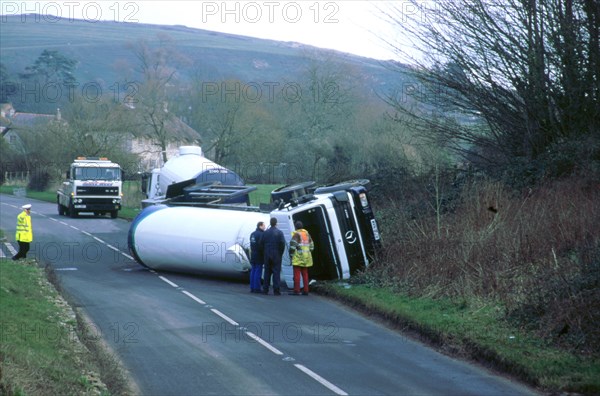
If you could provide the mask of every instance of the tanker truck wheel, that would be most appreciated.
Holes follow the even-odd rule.
[[[347,190],[352,187],[356,187],[360,186],[364,187],[368,191],[371,187],[371,182],[367,179],[359,179],[355,180],[350,180],[338,183],[331,185],[320,187],[315,190],[315,194],[321,194],[330,193],[338,191],[343,191]]]
[[[64,216],[65,214],[65,210],[63,206],[59,203],[57,205],[58,209],[58,213],[60,216]]]
[[[110,212],[110,216],[113,220],[114,219],[118,217],[118,211],[112,211]]]

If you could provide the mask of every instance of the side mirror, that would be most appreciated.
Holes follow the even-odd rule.
[[[145,193],[147,192],[148,182],[149,175],[146,173],[145,173],[141,175],[141,192]]]

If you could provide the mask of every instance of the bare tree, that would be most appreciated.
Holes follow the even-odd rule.
[[[354,89],[355,72],[334,56],[311,54],[307,57],[307,65],[299,82],[293,84],[298,90],[297,95],[289,95],[282,100],[287,112],[288,146],[294,149],[287,156],[310,166],[307,176],[315,180],[321,176],[328,179],[331,175],[319,175],[319,165],[323,164],[329,173],[348,165],[348,161],[343,159],[350,154],[345,153],[349,131],[353,124],[357,99]],[[294,153],[302,155],[294,159]]]
[[[215,162],[222,164],[236,156],[238,150],[243,140],[253,134],[254,125],[245,122],[244,117],[249,105],[242,95],[243,88],[241,81],[233,79],[216,82],[207,82],[198,77],[192,84],[192,90],[189,95],[190,111],[189,117],[191,125],[202,131],[204,145],[203,150],[211,156]]]
[[[173,40],[167,35],[157,35],[157,43],[153,44],[143,39],[129,45],[138,62],[138,67],[143,79],[136,96],[127,100],[135,108],[139,118],[139,124],[138,129],[143,133],[149,133],[153,141],[161,149],[163,161],[168,161],[166,150],[172,132],[171,127],[176,116],[169,111],[170,91],[174,90],[175,84],[176,66],[185,64],[189,61],[181,54],[174,49]]]
[[[408,48],[400,42],[389,42],[403,59],[413,65],[402,70],[411,74],[418,83],[408,83],[386,99],[396,111],[410,115],[416,127],[473,159],[478,158],[483,164],[504,166],[513,162],[531,163],[568,142],[589,138],[598,139],[600,132],[600,47],[599,43],[600,3],[594,0],[466,0],[425,2],[417,0],[406,0],[381,10],[411,44]],[[482,120],[480,124],[447,121],[450,117],[462,121],[469,118]]]

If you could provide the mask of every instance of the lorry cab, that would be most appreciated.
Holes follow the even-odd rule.
[[[112,218],[116,218],[121,207],[122,195],[122,176],[120,166],[104,157],[77,157],[70,166],[66,174],[66,179],[57,193],[57,203],[59,216],[67,214],[72,217],[76,217],[81,212],[91,212],[98,215],[110,214]]]
[[[339,184],[335,186],[314,189],[314,193],[294,198],[280,206],[277,210],[271,212],[271,216],[278,218],[278,226],[284,234],[288,245],[296,221],[301,221],[313,240],[315,248],[312,253],[313,259],[313,267],[309,268],[309,279],[324,280],[347,279],[369,265],[381,244],[379,230],[367,197],[367,188],[358,182]],[[282,274],[288,287],[293,285],[293,272],[289,262],[289,256],[285,253]]]

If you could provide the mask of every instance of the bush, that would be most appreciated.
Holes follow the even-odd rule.
[[[39,171],[33,173],[30,178],[27,188],[34,191],[45,191],[48,187],[51,181],[51,177],[49,173],[45,171]]]
[[[432,208],[426,216],[422,210],[416,218],[414,209],[404,207],[404,202],[397,201],[382,211],[392,213],[381,225],[386,247],[382,259],[369,268],[363,279],[381,284],[393,282],[395,288],[420,296],[489,298],[501,302],[505,307],[509,318],[536,329],[542,334],[565,346],[580,348],[582,344],[595,353],[600,353],[600,333],[592,324],[600,322],[599,268],[600,264],[600,183],[594,178],[570,177],[523,190],[512,190],[500,182],[476,181],[465,183],[460,197],[452,200],[452,210],[436,211]],[[412,197],[413,202],[425,202],[431,198],[424,188],[422,195]]]

